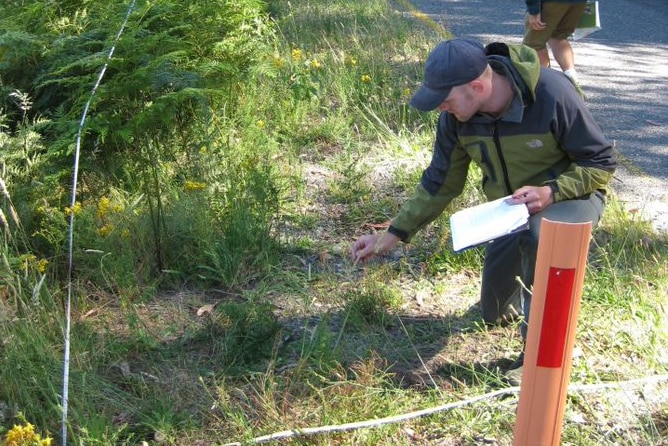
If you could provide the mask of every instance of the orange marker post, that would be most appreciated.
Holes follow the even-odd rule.
[[[514,446],[558,446],[560,442],[567,390],[569,383],[573,349],[579,312],[592,223],[561,223],[544,219],[541,224],[533,289],[521,385],[514,436]]]

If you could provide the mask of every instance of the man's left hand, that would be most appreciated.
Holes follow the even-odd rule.
[[[525,204],[530,214],[532,215],[543,210],[554,202],[551,186],[523,186],[515,191],[511,196],[512,204]]]

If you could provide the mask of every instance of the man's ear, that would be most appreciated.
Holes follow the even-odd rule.
[[[476,92],[479,93],[483,91],[484,91],[484,85],[483,81],[479,78],[473,80],[469,82],[470,87]]]

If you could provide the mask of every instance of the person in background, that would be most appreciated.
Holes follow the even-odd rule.
[[[586,0],[526,0],[527,11],[525,25],[525,32],[523,44],[533,48],[538,54],[542,66],[549,67],[550,61],[547,46],[549,46],[555,59],[564,73],[571,79],[573,83],[579,86],[579,81],[574,62],[574,53],[568,38],[572,35],[582,16],[586,5]]]
[[[487,199],[492,200],[511,195],[513,204],[528,206],[530,229],[499,238],[486,246],[482,275],[481,308],[484,321],[491,324],[502,324],[525,316],[520,331],[526,336],[541,220],[578,223],[591,221],[595,226],[603,213],[606,190],[617,164],[613,149],[571,82],[558,71],[542,67],[534,50],[524,45],[491,44],[486,47],[472,39],[454,39],[439,43],[429,55],[425,63],[423,84],[411,99],[411,105],[421,111],[440,110],[431,162],[424,171],[413,195],[401,208],[386,231],[359,236],[350,249],[354,261],[363,261],[388,251],[400,241],[409,242],[416,232],[437,218],[454,198],[462,194],[471,161],[482,169],[482,186]],[[519,385],[524,356],[522,352],[505,376],[512,385]]]

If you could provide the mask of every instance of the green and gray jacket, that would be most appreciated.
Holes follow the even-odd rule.
[[[535,51],[525,46],[496,43],[487,46],[486,50],[489,63],[496,72],[505,75],[513,85],[517,93],[509,108],[498,118],[478,113],[466,122],[461,122],[448,112],[440,113],[432,158],[412,198],[406,202],[391,223],[389,231],[405,241],[440,215],[451,201],[462,193],[471,160],[482,169],[482,186],[487,199],[494,200],[511,194],[520,187],[527,185],[539,186],[548,185],[552,188],[555,202],[584,197],[597,191],[604,193],[616,167],[616,161],[613,149],[569,79],[559,71],[541,67]]]
[[[526,0],[527,12],[531,15],[538,15],[541,11],[541,4],[545,2],[545,0]],[[585,3],[587,0],[547,0],[551,2],[564,3]]]

